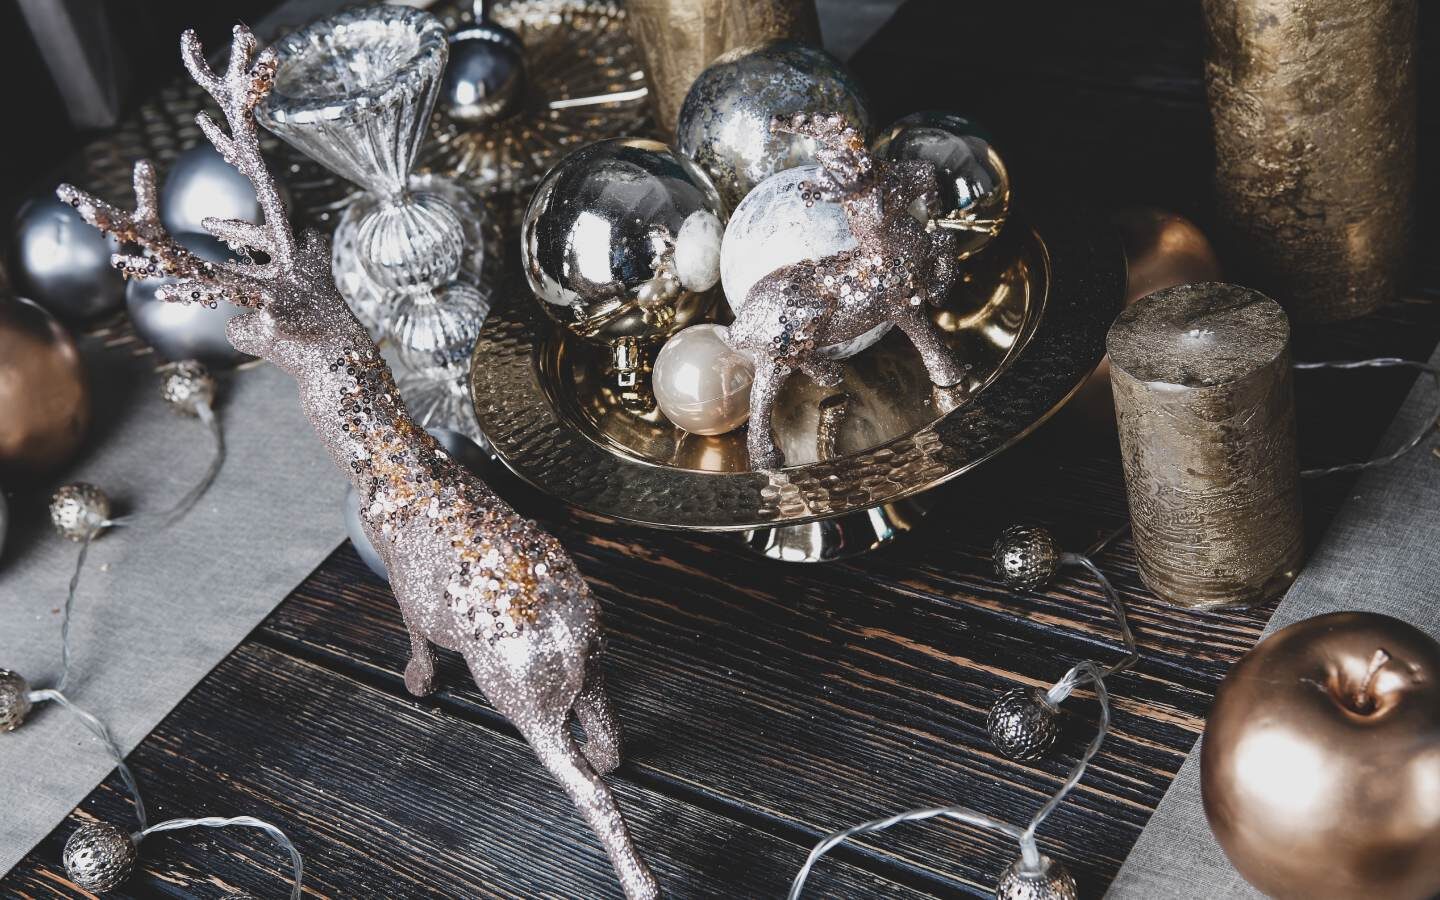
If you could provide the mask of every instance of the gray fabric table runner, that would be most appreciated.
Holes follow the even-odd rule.
[[[1434,442],[1430,440],[1394,464],[1364,473],[1268,625],[1265,634],[1304,619],[1333,611],[1358,610],[1387,614],[1407,621],[1440,640],[1440,542],[1436,538],[1440,506],[1440,462],[1428,449]],[[1263,897],[1232,868],[1209,829],[1202,807],[1199,783],[1199,745],[1197,741],[1106,894],[1114,900],[1202,900]],[[1424,426],[1434,407],[1433,382],[1422,374],[1380,446],[1395,447]],[[1440,363],[1440,350],[1429,361]]]

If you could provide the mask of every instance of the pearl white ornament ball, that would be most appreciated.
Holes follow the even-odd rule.
[[[688,432],[704,435],[722,434],[733,430],[748,420],[753,368],[751,360],[745,355],[731,348],[726,342],[727,329],[720,325],[702,324],[686,328],[668,340],[657,354],[652,373],[652,387],[659,409],[672,423]]]
[[[808,207],[801,195],[801,182],[816,180],[821,172],[818,166],[808,165],[782,171],[760,182],[737,206],[724,233],[720,255],[721,282],[732,311],[741,312],[753,284],[782,266],[808,260],[817,260],[858,246],[841,204],[815,199]],[[858,353],[880,340],[892,325],[885,323],[849,341],[822,348],[817,355],[831,359],[841,359]]]

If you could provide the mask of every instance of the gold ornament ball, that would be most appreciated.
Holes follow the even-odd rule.
[[[203,364],[196,360],[188,360],[181,362],[169,364],[162,370],[161,396],[165,403],[179,414],[194,417],[200,417],[202,407],[213,407],[216,388],[215,380]]]
[[[69,460],[80,445],[90,423],[90,395],[85,370],[75,342],[54,316],[33,302],[22,298],[0,298],[0,476],[32,476],[59,467]]]
[[[109,823],[95,822],[82,825],[67,840],[62,856],[63,865],[71,880],[82,889],[96,894],[113,890],[129,878],[138,856],[138,848],[130,833]]]
[[[1023,865],[1023,861],[1018,859],[1009,866],[1002,875],[996,887],[996,900],[1078,900],[1078,890],[1073,877],[1063,865],[1047,856],[1041,855],[1039,871],[1027,872]]]
[[[105,526],[110,516],[111,507],[108,497],[99,487],[83,482],[77,482],[60,487],[52,497],[49,509],[52,524],[61,536],[77,542],[96,536]]]
[[[1279,900],[1361,898],[1424,900],[1440,892],[1440,644],[1414,626],[1384,615],[1343,611],[1319,616],[1282,628],[1255,647],[1231,671],[1220,687],[1206,725],[1201,754],[1201,792],[1209,825],[1233,865],[1253,886]]]

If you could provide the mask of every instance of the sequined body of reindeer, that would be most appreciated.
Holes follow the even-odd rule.
[[[227,334],[237,349],[269,360],[296,378],[305,412],[335,463],[350,477],[363,500],[364,529],[386,564],[411,642],[405,686],[419,696],[433,689],[433,644],[460,653],[493,706],[511,720],[571,797],[606,849],[629,898],[658,897],[658,885],[638,854],[612,794],[599,776],[618,766],[621,739],[617,720],[605,693],[599,663],[602,643],[597,604],[568,555],[554,538],[510,509],[482,481],[452,459],[407,415],[387,366],[334,287],[327,239],[312,230],[296,240],[274,182],[260,154],[254,112],[274,82],[275,56],[269,49],[256,55],[256,41],[247,29],[237,26],[228,67],[222,76],[209,69],[193,31],[181,37],[182,56],[193,77],[217,100],[231,128],[228,135],[203,112],[196,120],[227,161],[251,179],[264,214],[264,224],[206,219],[205,228],[248,256],[241,262],[209,262],[195,257],[175,242],[158,220],[153,167],[142,161],[135,165],[136,210],[125,213],[67,185],[58,192],[94,226],[147,250],[144,256],[116,256],[116,266],[128,274],[173,276],[179,283],[161,289],[164,299],[213,305],[223,300],[251,309],[229,321]],[[582,749],[568,732],[572,712],[585,728],[586,741]],[[247,258],[256,250],[269,258],[260,264]]]
[[[841,204],[858,247],[820,259],[782,266],[754,283],[728,332],[728,344],[751,357],[755,365],[748,434],[751,467],[768,471],[784,464],[771,432],[773,405],[781,386],[796,368],[823,386],[838,386],[843,375],[839,364],[816,354],[824,347],[855,338],[888,321],[900,327],[919,351],[932,383],[946,388],[960,382],[964,373],[928,316],[928,303],[942,300],[956,281],[958,236],[949,230],[918,222],[910,208],[919,201],[927,211],[939,208],[939,184],[934,167],[923,161],[889,162],[872,158],[860,133],[837,116],[799,116],[774,120],[774,130],[813,137],[819,144],[816,155],[821,168],[816,182],[802,185],[808,204],[821,199]]]

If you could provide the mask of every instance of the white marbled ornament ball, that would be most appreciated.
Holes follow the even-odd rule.
[[[809,165],[781,171],[759,183],[737,206],[724,233],[720,257],[721,284],[732,311],[739,314],[753,285],[776,269],[805,260],[817,260],[858,246],[841,205],[817,199],[807,206],[801,190],[802,182],[815,180],[820,174],[819,166]],[[892,326],[887,322],[851,340],[824,348],[818,353],[823,358],[840,359],[856,354],[877,342]]]
[[[736,429],[748,419],[753,366],[748,357],[732,349],[725,341],[727,329],[720,325],[702,324],[688,327],[672,337],[662,346],[653,364],[652,387],[659,409],[672,423],[688,432],[704,435],[721,434]]]

